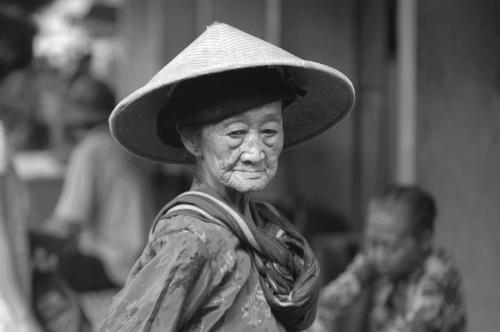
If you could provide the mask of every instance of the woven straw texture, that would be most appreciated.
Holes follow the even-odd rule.
[[[305,97],[300,97],[284,110],[285,149],[292,147],[317,135],[331,127],[340,120],[352,109],[354,102],[354,89],[348,78],[336,69],[314,62],[304,60],[278,47],[223,23],[214,23],[202,34],[161,70],[145,85],[122,100],[116,107],[110,117],[110,126],[113,136],[124,148],[137,155],[150,159],[175,163],[192,163],[193,159],[186,150],[165,144],[159,138],[156,131],[156,123],[158,114],[176,83],[204,75],[245,68],[268,66],[283,68],[292,75],[295,84],[307,91]]]

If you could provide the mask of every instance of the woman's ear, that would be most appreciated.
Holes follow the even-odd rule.
[[[183,144],[187,151],[195,157],[201,157],[201,151],[199,147],[199,136],[200,132],[198,129],[182,126],[178,124],[176,127],[176,130],[180,137]]]

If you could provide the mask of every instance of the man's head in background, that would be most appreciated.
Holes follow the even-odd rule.
[[[419,265],[430,250],[434,229],[434,222],[436,214],[436,206],[434,200],[430,194],[415,186],[408,186],[394,185],[389,187],[370,201],[367,214],[367,219],[365,231],[365,247],[366,253],[375,266],[379,273],[395,278],[411,272]]]
[[[100,124],[106,123],[111,112],[115,105],[115,95],[109,86],[104,82],[85,74],[76,79],[70,87],[68,91],[65,104],[65,108],[62,110],[63,114],[63,123],[68,134],[74,139],[79,140],[91,129]]]

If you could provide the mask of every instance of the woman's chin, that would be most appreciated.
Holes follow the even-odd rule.
[[[260,191],[265,188],[269,181],[269,179],[244,179],[246,180],[242,180],[232,181],[229,186],[233,189],[241,193],[250,193]]]

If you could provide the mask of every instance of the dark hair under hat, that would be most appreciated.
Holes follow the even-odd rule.
[[[256,107],[282,99],[284,107],[296,99],[296,94],[277,69],[266,67],[261,68],[243,69],[230,71],[199,77],[194,80],[187,80],[180,83],[176,86],[167,102],[158,114],[157,133],[160,139],[168,145],[183,146],[175,128],[179,124],[194,126],[214,123]]]

